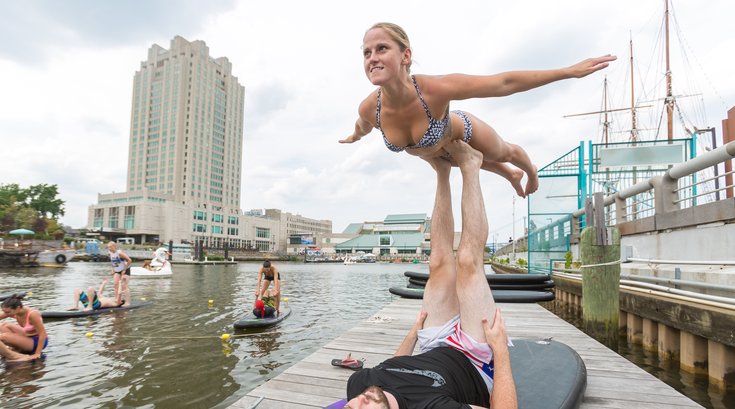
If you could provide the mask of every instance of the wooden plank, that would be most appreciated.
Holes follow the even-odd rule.
[[[269,381],[251,391],[230,407],[236,409],[248,409],[261,395],[267,398],[256,407],[262,409],[321,408],[344,397],[346,382],[354,371],[330,365],[331,359],[343,357],[350,353],[357,359],[365,358],[365,367],[371,367],[390,357],[403,339],[421,307],[421,300],[397,299],[374,316],[384,320],[366,321],[347,331]],[[498,304],[503,311],[508,331],[512,338],[539,339],[551,337],[572,347],[579,353],[585,363],[588,373],[588,385],[581,408],[639,409],[678,408],[699,408],[702,407],[650,374],[615,353],[537,304]]]

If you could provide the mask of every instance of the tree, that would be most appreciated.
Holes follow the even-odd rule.
[[[65,214],[64,206],[65,202],[57,197],[59,193],[57,185],[40,184],[31,186],[26,189],[14,184],[0,184],[0,228],[6,232],[20,227],[25,228],[30,228],[39,233],[52,234],[49,221],[54,221]]]
[[[65,214],[64,207],[64,201],[57,198],[58,192],[58,185],[54,185],[41,184],[30,186],[28,190],[28,198],[27,202],[30,207],[38,211],[42,217],[55,219]]]

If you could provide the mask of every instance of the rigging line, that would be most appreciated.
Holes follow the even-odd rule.
[[[687,40],[683,35],[679,35],[679,40],[682,48],[690,50],[694,61],[702,73],[707,83],[710,87],[724,109],[726,110],[729,108],[727,104],[721,94],[720,94],[712,83],[712,80],[707,73],[699,59]],[[705,122],[707,122],[706,114],[707,114],[705,109]],[[677,20],[677,27],[679,25]]]

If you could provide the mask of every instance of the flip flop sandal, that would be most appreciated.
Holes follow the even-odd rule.
[[[332,365],[354,370],[358,370],[362,368],[364,360],[359,360],[352,358],[350,353],[347,358],[341,359],[333,359],[331,362]]]

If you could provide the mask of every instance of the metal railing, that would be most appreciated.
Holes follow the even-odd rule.
[[[734,183],[726,184],[727,177],[733,174],[732,170],[714,177],[700,180],[688,177],[701,171],[731,159],[735,157],[735,141],[729,143],[698,156],[688,161],[673,166],[661,176],[655,176],[609,195],[604,197],[604,203],[606,207],[614,205],[614,209],[608,210],[615,216],[608,219],[613,224],[618,224],[658,214],[666,213],[696,206],[697,198],[708,196],[714,197],[717,192],[733,189]],[[579,218],[585,213],[585,209],[581,208],[572,213],[573,221],[572,226],[579,232]],[[717,183],[718,187],[702,191],[697,189],[708,187],[713,180],[722,180],[724,183]],[[649,193],[651,197],[636,200],[642,193]]]

